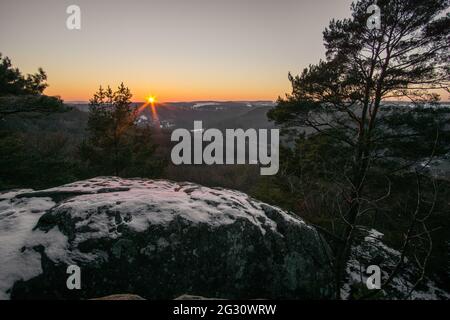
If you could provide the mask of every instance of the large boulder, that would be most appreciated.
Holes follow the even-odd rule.
[[[175,183],[163,180],[123,179],[107,177],[92,179],[42,191],[23,190],[0,195],[0,284],[0,298],[24,299],[39,298],[81,299],[105,296],[119,292],[132,292],[147,299],[172,299],[184,294],[230,299],[261,298],[318,299],[331,297],[332,291],[332,277],[327,246],[314,228],[278,208],[259,202],[240,192],[223,189],[212,189],[189,183]],[[75,264],[81,269],[81,290],[68,290],[66,283],[69,275],[66,268]]]

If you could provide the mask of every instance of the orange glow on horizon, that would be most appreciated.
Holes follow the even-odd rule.
[[[199,87],[185,88],[187,87],[158,86],[159,97],[154,96],[155,100],[154,103],[182,102],[199,101],[245,101],[268,100],[272,101],[276,100],[278,96],[283,95],[287,90],[289,83],[283,86],[272,88],[263,86],[260,88],[249,88],[225,86],[221,88]],[[81,102],[83,101],[88,102],[99,87],[97,81],[93,83],[74,83],[70,81],[63,83],[52,81],[49,88],[45,92],[45,94],[59,96],[65,101],[70,102],[77,101]],[[150,96],[143,87],[149,86],[124,82],[125,85],[129,87],[133,95],[132,102],[151,103],[149,100]],[[105,81],[98,82],[109,84],[114,88],[117,81]]]

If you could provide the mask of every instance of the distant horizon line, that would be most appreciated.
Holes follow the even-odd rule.
[[[158,102],[157,100],[156,104],[169,103],[242,103],[249,102],[262,103],[266,102],[275,103],[277,102],[273,100],[181,100],[179,101],[168,101]],[[89,100],[64,100],[64,103],[89,103]],[[130,101],[133,103],[148,103],[143,100],[141,101]]]
[[[248,102],[261,103],[276,103],[276,100],[182,100],[178,101],[170,101],[156,102],[156,104],[185,103],[244,103]],[[64,100],[64,103],[71,104],[88,104],[91,102],[88,100]],[[390,101],[384,101],[382,102],[407,103],[412,103],[411,101],[394,100]],[[148,103],[143,100],[141,101],[131,101],[131,103]],[[450,100],[443,100],[436,103],[450,103]]]

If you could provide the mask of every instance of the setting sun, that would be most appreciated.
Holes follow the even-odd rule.
[[[152,96],[148,96],[150,97],[147,97],[147,102],[152,104],[156,102],[156,97]]]

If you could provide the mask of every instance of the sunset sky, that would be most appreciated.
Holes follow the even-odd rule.
[[[317,63],[324,55],[322,32],[331,18],[344,18],[350,15],[350,0],[103,0],[0,0],[0,52],[12,59],[13,63],[25,73],[33,73],[41,66],[48,74],[50,87],[45,91],[48,95],[60,95],[66,101],[88,100],[100,84],[116,86],[122,81],[132,90],[135,101],[141,101],[150,94],[156,95],[159,101],[226,100],[274,100],[291,88],[286,76],[289,71],[296,73],[311,63]],[[66,25],[66,9],[71,3],[81,7],[81,30],[67,30]]]

